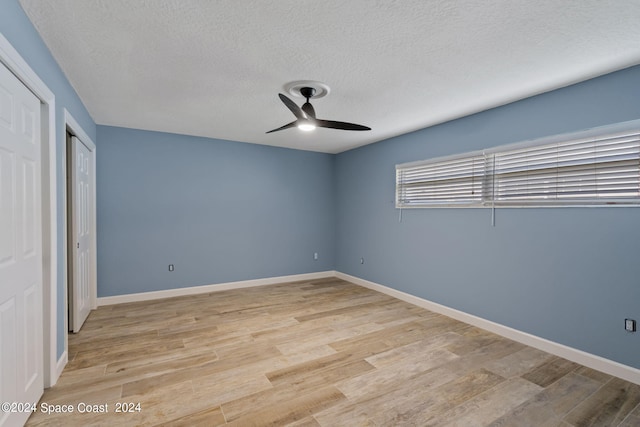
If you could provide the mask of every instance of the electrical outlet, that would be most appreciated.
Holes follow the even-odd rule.
[[[633,319],[625,319],[625,330],[629,332],[636,332],[636,321]]]
[[[364,264],[364,258],[360,258],[360,264]]]
[[[170,272],[174,271],[174,266],[173,264],[169,264],[168,269]]]
[[[319,253],[315,252],[313,258],[314,260],[318,260],[318,254]]]

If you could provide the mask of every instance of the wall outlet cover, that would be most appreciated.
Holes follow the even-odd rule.
[[[636,330],[636,321],[632,319],[625,319],[625,330],[629,332],[635,332]]]

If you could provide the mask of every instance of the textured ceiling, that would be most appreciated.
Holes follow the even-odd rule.
[[[640,63],[640,0],[270,0],[19,0],[97,124],[145,129],[325,152],[336,153],[500,105]],[[331,87],[329,96],[312,101],[319,118],[359,123],[372,127],[372,132],[354,132],[325,129],[304,133],[295,128],[266,135],[266,131],[291,122],[294,118],[277,97],[285,84],[297,80],[320,80]]]

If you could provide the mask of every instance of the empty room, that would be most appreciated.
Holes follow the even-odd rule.
[[[640,426],[640,68],[640,1],[634,0],[453,1],[449,0],[368,1],[248,0],[2,0],[0,10],[0,426],[559,426]]]

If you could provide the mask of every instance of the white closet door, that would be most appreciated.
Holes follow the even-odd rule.
[[[41,157],[40,102],[4,65],[0,64],[0,379],[0,402],[28,402],[37,403],[43,392],[43,386],[42,261],[41,186]],[[26,412],[0,412],[0,426],[23,425],[30,414]]]
[[[94,158],[91,150],[78,138],[72,136],[71,147],[71,195],[72,217],[73,254],[72,263],[72,283],[71,320],[73,332],[78,332],[88,316],[91,310],[90,278],[92,277],[91,266],[92,237],[90,223],[92,216],[92,205],[93,189],[91,185],[91,176],[93,169]]]

